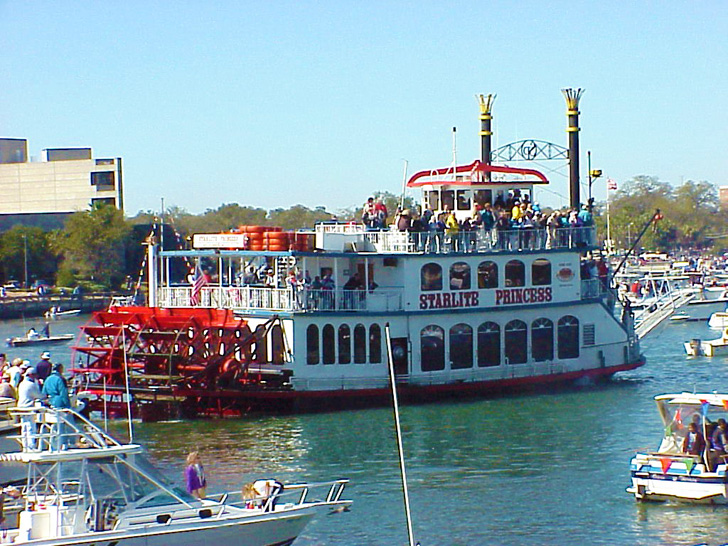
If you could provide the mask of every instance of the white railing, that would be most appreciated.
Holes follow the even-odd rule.
[[[380,252],[423,252],[428,253],[475,252],[509,252],[523,250],[542,250],[593,247],[596,242],[595,227],[580,227],[578,228],[560,228],[553,230],[537,228],[486,231],[482,229],[463,231],[453,234],[440,231],[413,232],[387,231],[364,231],[364,237]]]
[[[401,288],[377,289],[372,291],[364,290],[319,290],[305,289],[301,290],[254,287],[205,287],[200,290],[196,303],[192,304],[192,287],[166,287],[160,289],[158,296],[160,307],[192,307],[238,309],[254,309],[291,312],[302,311],[361,311],[384,312],[401,311],[403,307],[403,292]]]

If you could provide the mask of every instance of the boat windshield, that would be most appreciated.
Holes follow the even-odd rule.
[[[683,442],[688,432],[688,428],[691,423],[695,423],[700,433],[710,439],[719,419],[724,419],[728,422],[728,409],[723,405],[712,404],[708,402],[692,401],[688,403],[678,403],[668,400],[659,400],[658,405],[665,429],[663,439],[659,449],[660,453],[681,453]]]
[[[114,456],[56,463],[52,465],[40,465],[38,476],[45,476],[48,481],[58,479],[59,483],[47,484],[52,490],[68,494],[74,493],[87,495],[95,500],[112,501],[117,506],[133,505],[137,508],[175,504],[179,504],[180,500],[191,504],[197,502],[195,498],[179,488],[171,485],[147,459],[139,455],[130,455],[126,457]]]

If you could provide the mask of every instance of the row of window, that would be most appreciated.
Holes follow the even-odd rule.
[[[470,290],[472,285],[470,265],[464,262],[455,262],[449,268],[449,284],[450,290]],[[437,263],[427,263],[421,267],[421,291],[434,291],[443,289],[443,273],[442,266]],[[479,264],[477,268],[477,289],[497,288],[499,284],[499,274],[497,262],[485,261]],[[504,286],[509,287],[526,286],[526,266],[521,260],[511,260],[504,266]],[[535,259],[531,265],[531,285],[536,286],[550,285],[552,281],[552,272],[551,263],[546,259]]]
[[[321,330],[321,340],[319,340],[319,328],[315,325],[309,325],[306,332],[307,346],[307,364],[317,364],[322,360],[324,364],[333,364],[337,362],[335,350],[338,346],[338,364],[350,364],[353,356],[353,363],[382,363],[381,327],[373,323],[369,328],[368,334],[365,326],[361,324],[355,326],[353,332],[353,352],[352,348],[352,333],[349,325],[344,324],[340,325],[337,332],[333,325],[327,324]],[[369,358],[367,361],[367,345],[369,350]]]
[[[556,325],[548,318],[538,318],[529,325],[518,319],[508,322],[502,330],[498,323],[487,321],[479,325],[475,331],[472,326],[462,323],[452,326],[446,334],[445,329],[437,325],[428,325],[420,331],[420,366],[422,371],[445,370],[446,338],[449,344],[450,369],[498,366],[503,363],[519,364],[528,362],[528,351],[530,346],[532,359],[537,362],[553,360],[555,353],[559,359],[579,358],[579,321],[576,317],[568,315],[559,319]],[[382,342],[380,325],[374,324],[367,329],[362,323],[355,326],[352,333],[350,326],[342,323],[337,329],[328,323],[321,328],[321,337],[318,325],[309,325],[306,332],[307,354],[307,363],[313,365],[322,361],[323,364],[376,363],[382,363]]]
[[[494,322],[487,321],[479,325],[475,332],[471,326],[463,323],[452,326],[448,333],[450,364],[450,369],[459,369],[472,368],[475,364],[479,367],[499,366],[503,363],[512,364],[519,364],[528,362],[528,350],[530,346],[532,359],[537,362],[553,360],[555,352],[559,359],[571,359],[579,357],[579,320],[572,316],[564,316],[558,321],[554,337],[554,324],[550,319],[538,318],[531,323],[529,337],[529,326],[522,320],[512,320],[505,325],[502,336],[500,325]],[[445,370],[445,356],[446,332],[441,326],[431,325],[422,329],[420,335],[421,371]]]

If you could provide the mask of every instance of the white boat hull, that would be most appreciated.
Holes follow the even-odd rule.
[[[723,329],[728,327],[728,312],[716,312],[711,315],[708,323],[709,327],[719,329]]]
[[[311,507],[283,514],[269,513],[254,517],[248,515],[231,519],[226,522],[213,519],[202,519],[194,523],[185,522],[180,524],[158,523],[145,524],[133,529],[125,528],[108,531],[78,534],[44,539],[40,536],[30,537],[18,536],[12,544],[18,545],[29,544],[41,546],[57,546],[71,544],[75,546],[90,546],[95,544],[108,543],[129,546],[195,546],[208,543],[217,546],[279,546],[291,544],[316,513]],[[0,536],[0,544],[4,543]]]
[[[709,357],[720,356],[724,356],[728,355],[728,343],[721,339],[708,341],[704,341],[696,339],[683,343],[688,356],[704,356]]]
[[[728,478],[725,464],[719,465],[715,472],[706,471],[705,464],[697,463],[691,466],[684,461],[690,460],[690,455],[676,456],[650,456],[643,454],[638,454],[631,460],[631,486],[627,491],[635,495],[636,499],[642,501],[675,501],[693,503],[728,504]],[[663,460],[669,460],[670,464],[668,468],[663,469]]]

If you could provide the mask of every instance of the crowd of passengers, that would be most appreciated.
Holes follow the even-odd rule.
[[[520,195],[519,190],[513,190],[505,201],[500,195],[493,204],[486,202],[483,206],[476,202],[467,218],[459,221],[454,211],[448,210],[435,214],[428,203],[423,209],[397,209],[393,223],[389,228],[387,210],[381,200],[370,197],[363,207],[362,222],[371,231],[390,229],[408,233],[417,250],[428,252],[467,252],[487,250],[533,250],[585,246],[590,243],[589,234],[580,228],[594,226],[593,216],[587,204],[580,209],[556,210],[546,215],[537,203],[532,203],[527,194]]]

